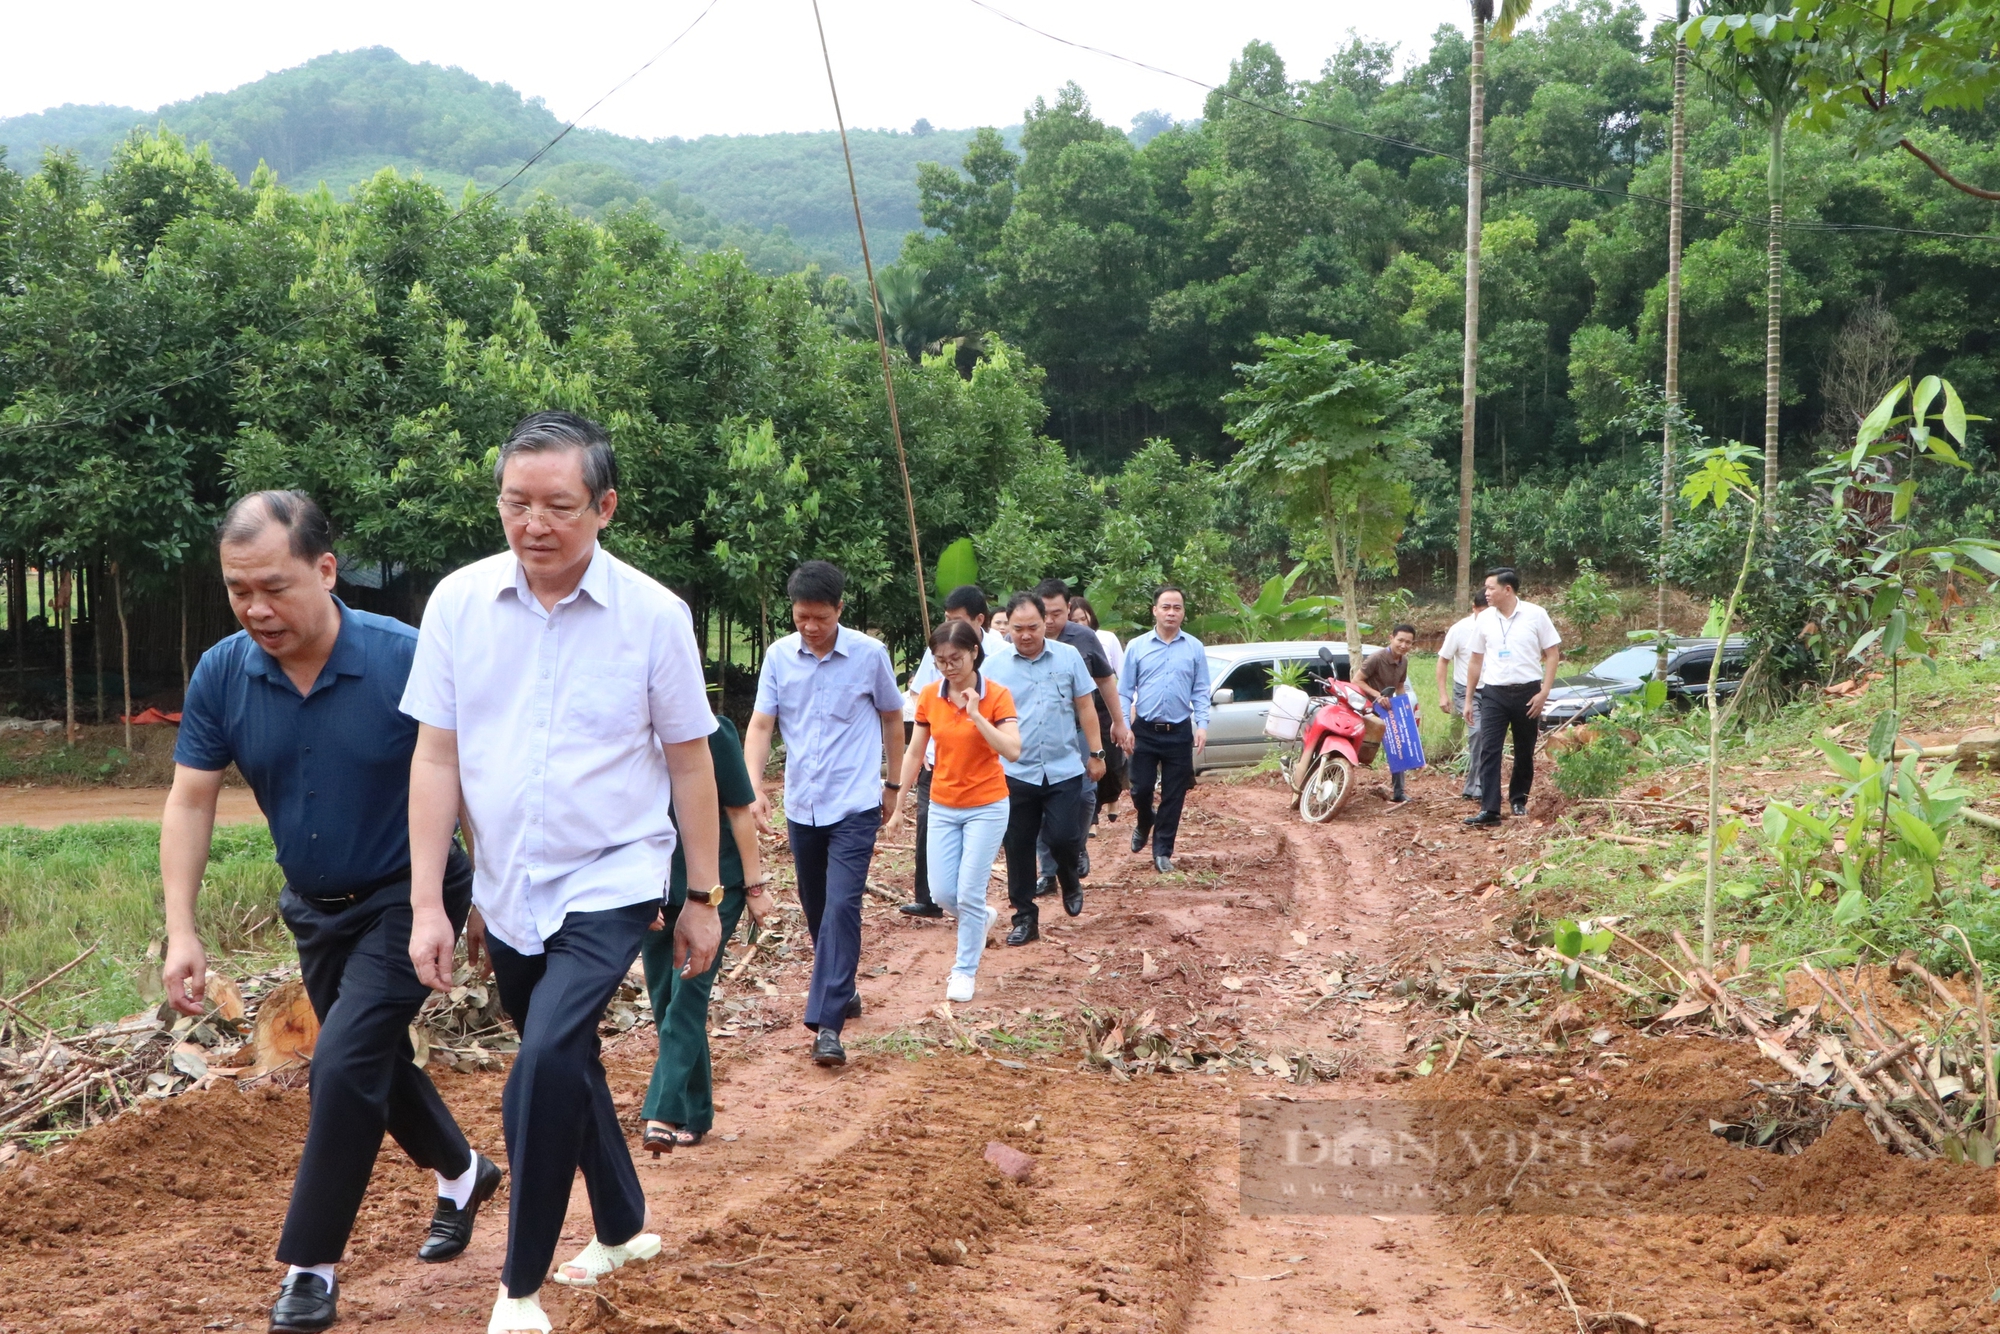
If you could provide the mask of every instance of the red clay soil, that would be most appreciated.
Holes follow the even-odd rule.
[[[1744,1329],[1784,1322],[1799,1328],[1937,1330],[1988,1323],[2000,1244],[1991,1175],[1894,1158],[1844,1120],[1792,1158],[1730,1146],[1687,1109],[1754,1104],[1754,1080],[1780,1077],[1749,1048],[1716,1040],[1646,1039],[1616,1021],[1621,1008],[1588,996],[1612,1040],[1540,1046],[1533,1034],[1496,1064],[1463,1043],[1450,1073],[1406,1079],[1422,1058],[1444,1069],[1457,1020],[1436,995],[1461,955],[1513,949],[1514,903],[1495,877],[1532,857],[1539,831],[1519,820],[1495,836],[1462,830],[1454,780],[1422,774],[1400,808],[1364,795],[1329,827],[1304,826],[1267,779],[1201,785],[1192,800],[1173,879],[1125,852],[1126,822],[1103,826],[1083,916],[1069,920],[1048,900],[1040,945],[988,953],[976,1002],[953,1009],[953,1024],[989,1044],[969,1053],[938,1045],[953,929],[869,903],[861,987],[869,1012],[847,1030],[851,1064],[833,1073],[810,1066],[799,1016],[810,954],[801,946],[717,990],[718,1126],[703,1145],[639,1164],[666,1255],[586,1293],[543,1289],[558,1329],[639,1330],[1212,1331]],[[260,1329],[281,1270],[271,1258],[305,1122],[303,1090],[219,1090],[155,1104],[0,1173],[0,1332]],[[1493,1118],[1629,1137],[1611,1208],[1560,1213],[1447,1208],[1437,1214],[1245,1214],[1238,1209],[1238,1108],[1295,1108],[1317,1098],[1403,1099],[1451,1096]],[[413,1260],[430,1210],[430,1180],[388,1147],[343,1267],[343,1324],[458,1332],[484,1329],[504,1240],[502,1195],[460,1261],[430,1268]],[[1079,1036],[1147,1012],[1175,1052],[1233,1053],[1189,1073],[1124,1073],[1080,1059]],[[498,1159],[500,1072],[437,1076],[476,1145]],[[613,1087],[632,1134],[653,1050],[643,1027],[608,1044]],[[1035,1158],[1026,1182],[1006,1180],[981,1155],[995,1140]],[[891,850],[878,862],[877,881],[907,891],[908,854]],[[1494,1168],[1447,1158],[1441,1180],[1476,1188]],[[590,1231],[580,1189],[566,1221],[566,1250]],[[1578,1308],[1572,1311],[1533,1250],[1556,1266]]]

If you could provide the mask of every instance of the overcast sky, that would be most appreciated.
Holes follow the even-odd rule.
[[[560,5],[491,0],[476,5],[434,0],[355,0],[295,6],[262,0],[184,0],[164,11],[151,0],[97,0],[93,3],[15,5],[6,25],[11,58],[0,88],[0,117],[72,102],[154,107],[207,92],[226,90],[330,51],[385,44],[409,59],[453,65],[536,96],[565,119],[578,113],[673,38],[710,0],[572,0]],[[1200,113],[1201,90],[1024,32],[965,0],[820,0],[850,125],[907,128],[920,116],[941,128],[1017,121],[1025,104],[1072,78],[1085,88],[1102,118],[1123,127],[1136,112],[1158,107],[1182,119]],[[826,129],[834,124],[808,0],[716,0],[714,9],[678,47],[590,116],[585,124],[640,137]],[[1228,61],[1251,38],[1274,42],[1295,77],[1312,75],[1350,30],[1399,44],[1404,61],[1425,52],[1438,25],[1464,22],[1464,0],[1408,0],[1392,5],[1335,0],[993,0],[997,7],[1060,35],[1212,82],[1226,77]]]

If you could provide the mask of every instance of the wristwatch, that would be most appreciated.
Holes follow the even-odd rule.
[[[1104,749],[1097,749],[1089,752],[1089,758],[1100,759],[1105,758],[1106,752]]]
[[[688,901],[706,906],[713,906],[724,894],[724,887],[719,884],[709,889],[698,889],[691,887],[686,891],[686,897]]]
[[[886,789],[894,791],[900,790],[902,785],[898,782],[893,782],[885,780],[882,785]]]

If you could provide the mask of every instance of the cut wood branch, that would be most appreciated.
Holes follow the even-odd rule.
[[[1887,1108],[1872,1085],[1851,1066],[1837,1041],[1830,1037],[1821,1037],[1819,1048],[1883,1127],[1885,1131],[1912,1160],[1922,1161],[1932,1157],[1930,1153]]]

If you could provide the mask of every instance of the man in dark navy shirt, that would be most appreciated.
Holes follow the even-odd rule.
[[[168,935],[164,979],[169,1000],[183,1013],[200,1014],[205,1004],[205,955],[196,925],[195,902],[208,855],[222,773],[234,761],[266,814],[286,883],[279,909],[296,938],[304,985],[321,1026],[310,1068],[310,1123],[276,1257],[290,1267],[271,1315],[271,1331],[323,1330],[336,1320],[336,1274],[386,1129],[417,1164],[437,1173],[439,1199],[421,1260],[450,1260],[466,1248],[478,1208],[499,1186],[500,1169],[472,1150],[426,1074],[413,1064],[408,1030],[428,992],[407,955],[411,923],[407,793],[418,724],[398,710],[418,640],[415,629],[392,619],[350,609],[333,596],[336,565],[325,515],[303,492],[259,492],[236,503],[219,528],[219,558],[233,609],[244,629],[205,652],[190,682],[175,754],[176,770],[162,822],[161,853]],[[463,930],[470,904],[472,869],[455,847],[446,873],[446,904],[453,927]]]

